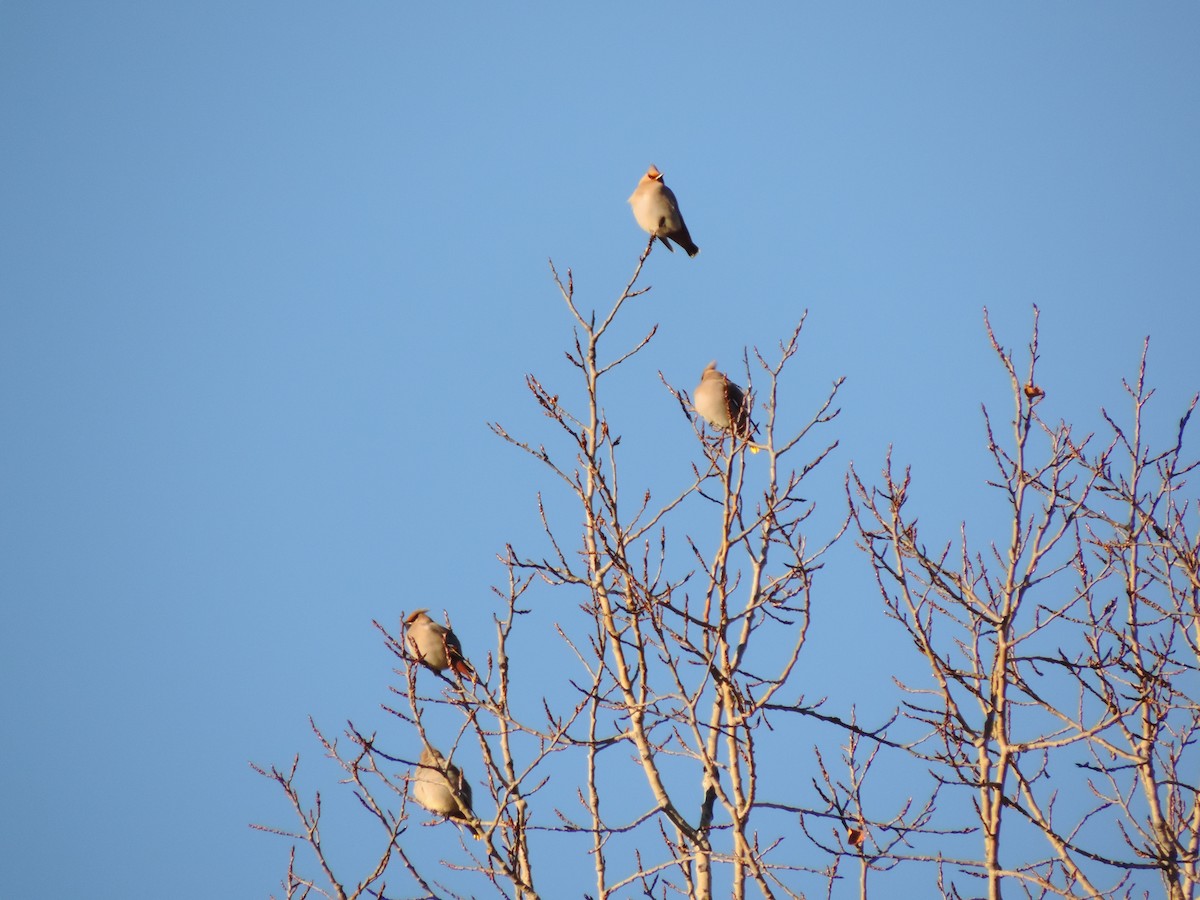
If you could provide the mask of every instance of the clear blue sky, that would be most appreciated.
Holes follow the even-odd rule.
[[[581,302],[601,307],[617,295],[645,242],[624,201],[650,162],[676,191],[701,255],[653,253],[629,334],[660,322],[653,352],[632,366],[608,412],[626,434],[634,485],[675,485],[700,453],[655,372],[690,390],[710,358],[732,367],[747,344],[769,349],[811,310],[793,386],[797,421],[836,376],[846,376],[839,449],[820,488],[836,506],[847,462],[874,473],[889,442],[929,491],[923,526],[953,532],[984,494],[980,402],[1009,406],[980,322],[985,304],[1007,345],[1026,342],[1033,302],[1042,307],[1045,415],[1095,425],[1100,405],[1116,407],[1148,333],[1160,423],[1169,423],[1200,384],[1200,7],[1195,4],[772,4],[753,10],[614,4],[570,13],[563,4],[524,5],[276,2],[7,2],[0,3],[0,576],[4,615],[0,867],[11,897],[262,897],[276,888],[286,863],[285,842],[249,831],[248,821],[287,822],[282,800],[245,763],[284,763],[299,749],[327,788],[305,716],[335,731],[347,717],[382,730],[390,661],[370,623],[419,606],[448,609],[469,652],[489,646],[494,555],[508,541],[535,547],[537,469],[486,431],[490,419],[545,440],[547,424],[523,393],[527,371],[567,388],[570,323],[548,277],[547,258],[574,270]],[[863,563],[848,551],[828,574],[806,664],[811,694],[875,694],[897,632],[882,617]],[[864,661],[861,683],[830,667],[850,642]]]

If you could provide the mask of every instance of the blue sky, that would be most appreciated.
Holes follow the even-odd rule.
[[[1041,307],[1045,416],[1096,428],[1099,407],[1118,408],[1147,334],[1158,425],[1167,430],[1200,383],[1200,53],[1200,8],[1193,4],[772,4],[752,11],[614,4],[598,9],[380,3],[0,3],[0,587],[5,611],[2,870],[15,897],[67,896],[266,896],[285,871],[285,842],[249,831],[248,821],[286,821],[281,799],[245,763],[284,763],[299,749],[325,788],[306,716],[335,731],[347,717],[383,729],[390,661],[370,623],[422,605],[449,611],[468,651],[488,646],[497,550],[539,541],[534,494],[545,477],[486,430],[490,420],[546,441],[549,427],[523,391],[525,372],[575,391],[563,358],[571,327],[545,263],[573,269],[581,303],[602,308],[618,294],[645,243],[624,201],[650,162],[676,191],[701,255],[653,253],[643,279],[654,288],[625,322],[629,336],[660,323],[653,350],[630,367],[608,412],[626,431],[631,487],[676,485],[700,452],[655,372],[689,391],[710,358],[732,368],[746,346],[773,347],[809,309],[800,359],[791,372],[797,422],[836,377],[845,376],[837,453],[817,490],[836,514],[846,463],[876,472],[888,445],[915,470],[930,527],[988,514],[980,402],[1008,411],[1004,379],[985,342],[983,306],[1009,347],[1026,343],[1033,303]],[[899,635],[881,616],[865,564],[847,549],[831,569],[806,661],[813,694],[872,695]],[[861,679],[820,681],[850,637],[864,661]]]

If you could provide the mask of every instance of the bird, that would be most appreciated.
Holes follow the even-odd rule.
[[[753,425],[750,420],[748,406],[741,388],[729,380],[725,374],[717,370],[715,360],[707,365],[702,373],[700,382],[694,392],[693,402],[696,412],[714,428],[732,433],[735,437],[751,443],[752,449],[757,450],[753,443]]]
[[[440,751],[430,746],[425,746],[410,781],[413,800],[429,811],[465,825],[478,837],[480,833],[472,807],[472,789],[459,768],[447,761]]]
[[[463,655],[460,641],[452,631],[429,616],[426,608],[416,610],[405,619],[407,643],[415,658],[431,670],[440,673],[450,669],[461,676],[474,677],[474,671]]]
[[[691,258],[698,254],[699,249],[692,240],[679,208],[675,195],[663,182],[663,174],[652,164],[628,199],[637,224],[651,235],[658,238],[673,253],[672,241],[676,242]]]

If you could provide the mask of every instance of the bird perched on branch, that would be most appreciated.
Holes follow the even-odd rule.
[[[437,749],[427,746],[423,749],[418,765],[411,778],[411,795],[416,802],[429,811],[465,825],[478,837],[480,833],[478,826],[472,821],[475,817],[472,807],[472,789],[460,769],[448,761]]]
[[[725,374],[717,370],[715,359],[703,370],[700,382],[694,391],[693,402],[696,412],[716,429],[729,432],[737,438],[748,442],[754,453],[759,449],[753,442],[754,426],[750,420],[748,404],[741,388],[729,380]]]
[[[692,258],[698,253],[699,249],[692,240],[679,208],[675,195],[663,182],[663,174],[652,164],[628,200],[637,224],[650,234],[657,238],[673,252],[671,241],[675,241]]]
[[[405,619],[407,645],[417,660],[435,672],[441,673],[449,669],[461,676],[475,677],[474,671],[463,655],[460,641],[451,630],[429,617],[427,609],[417,609]]]

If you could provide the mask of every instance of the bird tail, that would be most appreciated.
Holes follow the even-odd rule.
[[[460,676],[465,678],[469,678],[473,681],[477,681],[478,677],[474,669],[466,659],[460,656],[453,656],[450,660],[450,664],[453,671]]]

